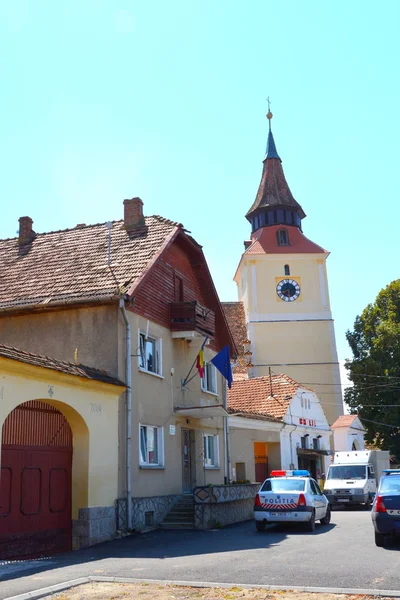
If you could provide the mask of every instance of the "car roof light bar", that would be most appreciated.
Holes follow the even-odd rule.
[[[311,477],[311,476],[308,470],[298,469],[296,470],[275,470],[271,471],[270,476],[271,477],[288,477],[292,476],[303,477]]]

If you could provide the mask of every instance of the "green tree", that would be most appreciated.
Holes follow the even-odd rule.
[[[353,354],[353,359],[346,362],[349,378],[354,384],[345,391],[345,400],[353,414],[358,413],[367,431],[366,442],[374,443],[380,448],[388,450],[400,459],[400,280],[395,280],[378,294],[374,304],[369,304],[360,315],[356,317],[353,331],[347,331],[346,336]]]

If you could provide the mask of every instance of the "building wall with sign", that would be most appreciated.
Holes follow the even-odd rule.
[[[305,468],[310,467],[315,470],[314,475],[318,478],[327,468],[330,462],[330,446],[332,433],[318,397],[315,393],[305,388],[299,388],[296,394],[292,399],[284,419],[285,425],[281,432],[281,454],[282,468],[286,469],[295,468]]]

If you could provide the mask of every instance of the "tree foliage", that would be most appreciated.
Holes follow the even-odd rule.
[[[346,362],[346,368],[353,386],[345,390],[345,401],[350,407],[353,414],[358,413],[367,432],[365,441],[376,444],[380,448],[388,450],[400,459],[400,280],[396,280],[381,291],[373,304],[369,304],[360,316],[356,317],[353,331],[347,331],[346,336],[353,354],[353,359]]]

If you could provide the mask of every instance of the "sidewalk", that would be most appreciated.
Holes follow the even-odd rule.
[[[161,583],[122,583],[102,581],[91,581],[79,585],[77,580],[70,583],[71,587],[49,595],[49,588],[40,590],[35,593],[12,597],[16,600],[23,600],[43,598],[50,600],[162,600],[365,600],[371,600],[377,597],[361,594],[350,594],[327,592],[313,592],[277,589],[272,589],[268,586],[236,586],[228,585],[224,586],[208,584],[188,585],[187,586]],[[383,600],[389,600],[394,596],[379,596]]]

